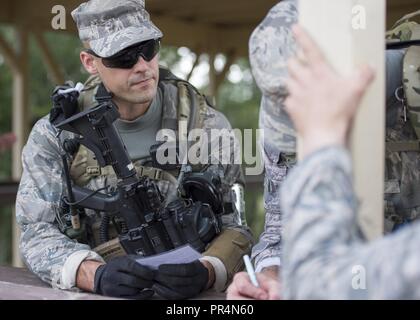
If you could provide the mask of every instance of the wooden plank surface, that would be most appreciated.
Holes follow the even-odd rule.
[[[385,134],[385,0],[343,0],[339,1],[323,0],[299,0],[300,22],[309,32],[322,49],[328,60],[337,71],[343,74],[348,74],[361,64],[368,64],[375,70],[376,74],[375,80],[368,90],[363,100],[355,120],[350,145],[353,161],[355,189],[360,203],[358,220],[361,228],[367,238],[371,240],[382,235],[383,231],[383,210]]]
[[[36,276],[28,270],[24,268],[0,267],[0,300],[120,300],[120,299],[85,293],[79,293],[56,289],[52,289],[49,285],[43,282]],[[225,293],[218,293],[212,290],[204,292],[192,300],[225,300]],[[156,300],[160,299],[157,295],[152,300]]]
[[[2,267],[0,265],[0,282],[10,282],[12,283],[26,285],[40,287],[50,287],[38,278],[38,277],[28,270],[24,268]]]

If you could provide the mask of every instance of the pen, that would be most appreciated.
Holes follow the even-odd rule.
[[[259,284],[257,280],[255,272],[249,257],[248,255],[244,255],[243,258],[245,263],[246,269],[252,283],[255,287],[259,288]]]

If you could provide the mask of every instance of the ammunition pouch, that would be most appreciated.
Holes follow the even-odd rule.
[[[229,284],[235,274],[244,269],[243,255],[250,254],[253,244],[254,246],[254,240],[247,235],[242,231],[234,229],[225,229],[211,242],[206,250],[203,254],[203,256],[208,256],[215,257],[221,260],[225,267],[227,272],[227,285]]]
[[[124,249],[121,245],[119,239],[115,238],[113,239],[102,244],[101,244],[93,249],[96,252],[107,262],[112,259],[119,256],[123,256],[127,254]]]

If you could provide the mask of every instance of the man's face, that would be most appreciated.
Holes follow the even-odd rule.
[[[144,104],[151,103],[156,94],[159,77],[159,73],[158,54],[156,54],[152,60],[146,61],[141,55],[131,69],[129,64],[127,69],[119,67],[119,63],[115,64],[115,59],[110,66],[108,59],[107,62],[88,51],[81,52],[81,60],[86,70],[91,74],[98,74],[108,91],[113,93],[117,101],[120,100],[129,104]],[[128,56],[123,50],[122,54],[123,58],[122,61],[127,61]],[[133,64],[136,60],[136,54],[133,59]]]
[[[154,98],[156,94],[159,77],[159,73],[158,54],[149,62],[145,61],[141,56],[137,63],[130,69],[109,68],[104,66],[100,58],[95,58],[96,65],[98,73],[106,88],[115,95],[116,98],[131,104],[141,104],[150,103]]]

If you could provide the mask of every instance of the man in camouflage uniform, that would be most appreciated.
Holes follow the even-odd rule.
[[[230,298],[250,297],[258,299],[281,297],[274,292],[279,290],[280,283],[275,279],[281,264],[280,259],[282,244],[282,228],[279,190],[283,180],[294,163],[294,155],[296,143],[294,129],[289,117],[284,109],[284,102],[287,96],[285,84],[288,77],[287,60],[295,54],[296,46],[291,29],[298,19],[297,0],[286,0],[279,3],[271,9],[267,16],[256,29],[250,39],[250,60],[254,76],[263,94],[260,116],[260,125],[265,131],[263,145],[266,172],[264,196],[266,211],[265,229],[252,252],[257,271],[262,271],[259,275],[263,290],[253,287],[245,273],[238,273],[228,291]],[[417,193],[410,190],[420,190],[418,163],[420,150],[413,148],[413,142],[418,139],[408,118],[404,103],[398,99],[396,93],[401,95],[403,74],[402,69],[406,49],[388,50],[386,54],[387,74],[387,120],[386,137],[387,141],[385,187],[385,232],[390,232],[417,218],[420,211],[420,204]],[[415,35],[409,32],[400,24],[390,33],[389,37],[400,38],[400,32],[414,40]]]
[[[235,273],[243,267],[242,256],[250,251],[253,243],[252,236],[241,215],[233,206],[222,218],[223,224],[222,232],[207,246],[202,259],[189,264],[160,266],[157,272],[136,263],[130,256],[120,256],[109,260],[99,254],[92,243],[85,244],[71,239],[60,231],[62,215],[60,200],[67,190],[61,156],[63,152],[61,141],[75,136],[65,131],[58,138],[57,131],[46,116],[35,125],[23,152],[23,174],[18,193],[16,205],[17,221],[21,229],[20,250],[26,265],[44,281],[61,289],[80,289],[106,295],[131,298],[147,298],[155,292],[166,298],[177,299],[192,297],[208,287],[223,291]],[[97,105],[101,88],[113,94],[113,101],[118,107],[120,116],[115,125],[139,174],[148,174],[158,180],[157,172],[166,177],[157,182],[164,196],[174,187],[171,174],[147,167],[150,162],[149,152],[150,146],[156,144],[156,135],[161,128],[177,128],[177,120],[188,119],[194,110],[197,121],[195,128],[200,128],[209,134],[211,129],[232,129],[227,119],[207,104],[206,100],[189,84],[176,78],[166,70],[159,70],[157,50],[153,47],[153,56],[143,48],[148,48],[151,40],[155,42],[162,37],[162,32],[151,22],[142,0],[92,0],[79,6],[72,14],[78,28],[80,37],[86,48],[80,55],[84,67],[93,77],[87,82],[79,100],[79,109],[86,109]],[[82,146],[77,153],[72,156],[71,175],[75,184],[94,190],[107,186],[115,187],[117,181],[114,173],[105,168],[99,168],[91,152]],[[235,184],[244,185],[240,165],[234,164],[233,159],[238,143],[229,146],[228,162],[201,166],[201,170],[211,170],[221,177],[226,209],[234,201],[231,189]],[[118,63],[127,62],[122,53],[139,43],[136,59],[129,67],[112,66],[113,58],[120,56]],[[95,226],[100,218],[96,213],[86,210],[90,226]],[[198,105],[191,104],[192,111],[184,106],[195,96]],[[190,90],[190,95],[181,95],[181,90]],[[219,137],[216,142],[210,139],[209,143],[218,145]]]
[[[255,288],[250,282],[246,273],[238,273],[228,291],[228,298],[235,299],[246,297],[257,299],[280,299],[278,275],[280,265],[282,225],[280,207],[280,187],[288,171],[294,163],[294,155],[296,147],[295,133],[292,122],[283,107],[287,94],[285,84],[287,77],[287,60],[294,55],[296,45],[291,32],[292,25],[297,23],[297,0],[283,0],[273,7],[251,36],[249,46],[250,61],[254,77],[263,95],[261,103],[259,127],[264,130],[264,140],[261,141],[265,168],[264,193],[264,200],[266,213],[265,220],[265,228],[252,252],[257,275],[261,288]]]

